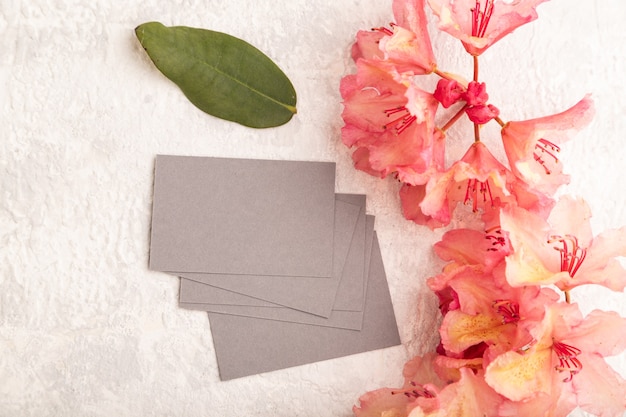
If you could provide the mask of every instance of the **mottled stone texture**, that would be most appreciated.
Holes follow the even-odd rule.
[[[436,299],[425,288],[424,279],[440,269],[429,248],[441,233],[421,228],[401,219],[395,181],[375,179],[353,169],[348,151],[340,144],[341,108],[338,84],[340,77],[354,69],[347,56],[355,31],[391,22],[391,1],[342,0],[280,0],[268,2],[245,0],[0,0],[0,378],[0,416],[288,416],[345,417],[361,392],[401,381],[401,366],[409,356],[432,349],[437,339]],[[337,161],[337,191],[367,193],[370,213],[377,215],[377,227],[404,346],[232,381],[220,383],[206,314],[177,309],[178,282],[168,275],[147,271],[154,155],[158,153]],[[539,7],[540,20],[522,28],[489,50],[482,59],[481,77],[505,120],[544,116],[565,109],[590,92],[597,102],[596,121],[562,151],[573,180],[565,191],[586,197],[592,206],[596,231],[626,224],[626,195],[623,178],[626,95],[625,7],[621,0],[570,1],[554,0]],[[257,131],[215,119],[198,111],[152,65],[134,37],[134,26],[152,20],[224,31],[252,42],[274,59],[292,79],[299,95],[299,114],[286,127]],[[446,34],[435,34],[433,40],[442,69],[470,75],[471,61]],[[587,311],[598,306],[626,313],[626,296],[596,289],[579,289],[571,294]],[[451,156],[461,153],[472,138],[467,129],[450,131]],[[611,361],[625,375],[626,354]]]

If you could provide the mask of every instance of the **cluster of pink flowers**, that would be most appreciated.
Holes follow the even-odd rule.
[[[592,235],[589,206],[581,199],[566,195],[557,199],[554,193],[569,180],[559,158],[560,145],[588,124],[593,116],[593,103],[589,95],[559,114],[525,121],[503,121],[497,107],[490,103],[485,84],[478,80],[478,59],[483,52],[514,29],[537,18],[536,7],[545,0],[393,0],[394,24],[358,33],[352,50],[357,72],[342,78],[340,90],[344,101],[342,141],[353,150],[354,167],[381,178],[392,176],[401,183],[400,194],[404,217],[431,228],[448,226],[458,205],[467,205],[480,217],[481,229],[463,228],[449,229],[433,249],[447,263],[442,272],[427,282],[439,299],[443,319],[440,329],[441,341],[436,351],[410,360],[404,369],[405,386],[396,389],[384,388],[363,395],[354,410],[357,417],[404,416],[567,416],[576,406],[599,416],[622,416],[626,408],[626,382],[603,359],[626,350],[626,319],[613,312],[595,310],[585,317],[569,294],[573,288],[586,284],[598,284],[619,292],[626,287],[626,270],[617,258],[626,256],[626,227]],[[474,62],[471,82],[438,68],[427,29],[425,1],[438,19],[438,28],[459,39]],[[463,157],[446,167],[445,154],[448,128],[465,117],[474,125],[474,138]],[[489,122],[498,123],[506,161],[500,162],[481,139],[481,126]],[[419,86],[424,76],[439,78],[433,92]],[[444,123],[437,124],[446,108],[452,110]]]

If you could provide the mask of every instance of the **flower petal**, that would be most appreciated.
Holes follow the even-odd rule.
[[[486,382],[498,393],[514,401],[521,401],[532,397],[539,392],[550,394],[552,387],[552,374],[554,373],[552,365],[552,350],[546,349],[534,350],[532,349],[523,354],[513,351],[509,351],[495,358],[487,367],[485,377]]]
[[[430,6],[439,19],[438,28],[461,40],[466,50],[471,54],[477,56],[481,54],[494,43],[520,26],[537,18],[535,7],[546,0],[519,0],[512,2],[495,0],[490,19],[487,19],[485,30],[483,36],[472,36],[473,11],[477,6],[482,6],[482,1],[477,3],[476,0],[427,0]]]
[[[578,404],[582,409],[599,417],[622,417],[626,408],[626,381],[609,366],[600,355],[588,354],[581,354],[579,358],[583,364],[583,367],[579,374],[575,375],[572,381]]]
[[[401,394],[393,394],[394,389],[386,388],[380,389],[368,392],[359,398],[359,406],[354,406],[352,411],[356,417],[406,417],[407,413],[406,409],[409,402],[409,398]]]

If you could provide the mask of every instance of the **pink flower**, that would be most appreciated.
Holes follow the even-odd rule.
[[[481,54],[494,43],[520,26],[536,19],[537,15],[535,9],[538,5],[547,0],[518,0],[514,1],[496,0],[427,0],[430,6],[439,19],[438,27],[442,30],[461,40],[468,53],[477,56]]]
[[[473,211],[484,210],[492,210],[505,201],[515,201],[509,190],[509,182],[514,179],[512,173],[494,158],[482,142],[475,142],[461,159],[453,164],[446,172],[433,176],[427,184],[425,196],[420,204],[422,213],[446,226],[450,222],[452,213],[458,203],[470,204]]]
[[[360,59],[374,60],[376,59],[380,60],[384,59],[384,54],[380,49],[379,43],[382,38],[387,35],[381,31],[367,31],[361,30],[357,32],[355,43],[352,45],[351,54],[352,59],[356,62]]]
[[[380,40],[380,49],[384,52],[386,61],[394,67],[396,72],[403,75],[421,75],[430,73],[435,69],[436,64],[427,28],[427,20],[424,8],[424,0],[394,0],[392,5],[396,24],[392,26],[392,30],[386,32],[387,35]]]
[[[626,349],[626,319],[613,312],[592,311],[585,319],[575,304],[555,303],[546,307],[546,313],[542,322],[532,330],[534,341],[527,350],[511,350],[498,356],[487,366],[485,380],[495,391],[513,401],[525,401],[541,395],[546,395],[554,400],[552,406],[562,408],[557,415],[563,415],[574,408],[576,404],[586,411],[602,417],[622,416],[626,408],[626,382],[604,362],[604,357],[615,355]]]
[[[507,207],[501,211],[501,226],[508,234],[513,251],[506,259],[506,276],[509,283],[514,286],[554,284],[564,292],[583,284],[595,284],[602,285],[616,291],[622,291],[626,286],[626,271],[617,258],[626,255],[626,227],[619,229],[606,231],[593,237],[590,224],[590,209],[584,200],[564,195],[557,203],[547,220],[537,215],[516,207]]]
[[[521,347],[531,341],[527,330],[543,318],[544,306],[556,302],[559,296],[551,289],[534,287],[513,288],[507,284],[500,267],[491,273],[467,266],[458,268],[454,271],[428,280],[429,287],[435,291],[441,290],[443,286],[451,288],[457,296],[459,308],[446,313],[440,329],[442,344],[447,354],[466,357],[465,352],[469,349],[483,344],[487,350],[506,351],[516,347]]]
[[[503,260],[510,250],[508,241],[498,228],[484,232],[472,229],[466,229],[460,228],[448,231],[443,235],[442,240],[434,245],[435,253],[443,260],[452,262],[449,265],[461,266],[466,265],[475,267],[485,271],[490,271]]]
[[[439,391],[441,387],[445,386],[445,382],[440,379],[435,371],[435,362],[436,354],[432,353],[421,357],[417,356],[406,363],[403,370],[404,383],[401,388],[384,388],[366,393],[359,398],[359,405],[353,407],[353,412],[356,417],[378,417],[385,415],[396,417],[404,417],[408,415],[411,409],[420,404],[430,409],[429,404]]]
[[[384,27],[376,28],[371,31],[361,31],[357,33],[356,41],[352,48],[352,58],[356,62],[360,59],[365,59],[379,61],[379,66],[383,67],[400,81],[407,76],[428,74],[434,71],[436,64],[427,28],[427,21],[424,8],[424,0],[393,0],[393,11],[396,23],[391,24],[391,29]]]
[[[354,406],[352,411],[356,417],[379,417],[386,414],[396,417],[406,417],[408,414],[407,408],[410,400],[407,396],[394,394],[395,389],[389,388],[381,388],[376,390],[365,393],[359,399],[359,406]]]
[[[375,61],[359,60],[357,64],[358,74],[344,77],[341,82],[341,93],[344,100],[344,110],[342,114],[345,124],[342,130],[342,140],[347,147],[356,147],[353,158],[357,168],[382,178],[394,172],[403,181],[413,183],[425,182],[427,177],[426,172],[440,164],[439,159],[443,160],[443,141],[436,140],[434,118],[438,103],[432,95],[414,86],[397,82],[392,75],[377,65]]]
[[[591,97],[587,96],[569,109],[561,113],[545,117],[524,121],[516,121],[508,122],[502,130],[502,138],[505,151],[513,172],[533,188],[545,193],[552,195],[558,187],[569,182],[569,176],[562,173],[562,165],[559,159],[560,144],[570,139],[573,134],[587,125],[591,120],[594,114],[593,103]]]
[[[427,226],[431,229],[435,229],[443,226],[444,224],[430,216],[424,214],[420,206],[426,194],[426,185],[411,185],[404,182],[399,192],[401,203],[402,213],[405,218],[414,222],[417,224]]]
[[[425,409],[421,407],[414,408],[409,415],[409,417],[446,417],[450,416],[465,417],[472,417],[481,416],[494,417],[498,416],[498,409],[504,399],[485,383],[482,373],[474,373],[470,368],[460,368],[460,380],[443,388],[437,397],[438,407],[434,409]]]

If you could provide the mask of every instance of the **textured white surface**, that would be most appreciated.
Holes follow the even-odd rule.
[[[400,383],[402,365],[409,356],[434,348],[438,321],[434,297],[425,288],[423,279],[439,270],[430,248],[440,234],[408,223],[400,215],[396,183],[370,177],[353,169],[348,151],[340,144],[341,108],[337,85],[341,76],[353,70],[347,56],[355,31],[385,24],[392,20],[390,0],[280,0],[269,2],[239,0],[0,0],[0,391],[0,416],[348,416],[352,405],[364,391]],[[147,270],[154,155],[173,154],[337,161],[337,192],[367,193],[370,213],[375,214],[403,346],[227,382],[220,383],[206,314],[177,309],[177,279]],[[539,7],[540,20],[523,27],[488,51],[482,60],[481,79],[487,82],[492,102],[500,107],[504,120],[538,117],[564,110],[591,91],[599,111],[592,125],[564,148],[566,168],[573,178],[566,191],[584,196],[592,206],[596,231],[626,224],[626,195],[623,177],[626,98],[626,31],[626,6],[619,0],[570,1],[554,0]],[[299,95],[299,114],[288,125],[272,130],[253,130],[212,118],[195,109],[172,84],[154,68],[134,37],[134,26],[150,20],[220,30],[250,41],[274,59],[292,79]],[[436,34],[433,38],[441,68],[470,75],[470,61],[446,34]],[[572,294],[588,310],[597,306],[626,313],[626,296],[588,288]],[[626,354],[610,361],[626,375]],[[455,149],[460,153],[467,140]]]

